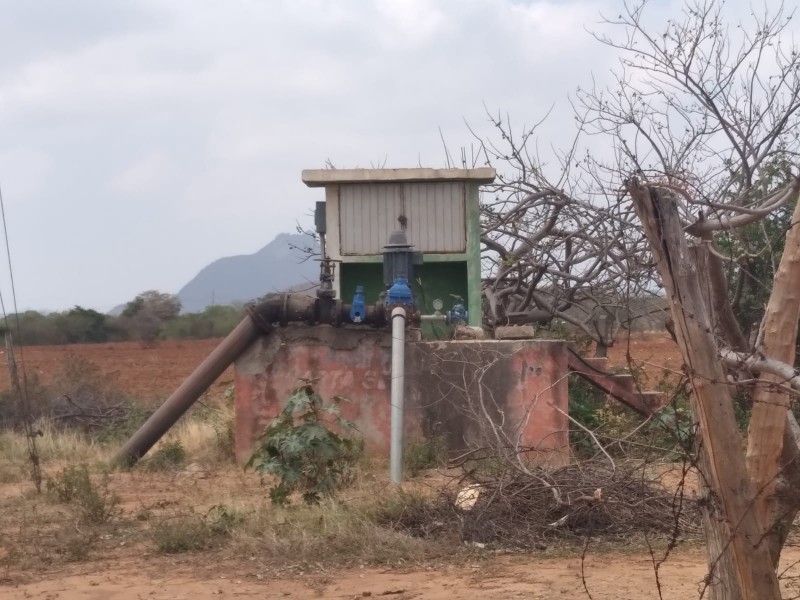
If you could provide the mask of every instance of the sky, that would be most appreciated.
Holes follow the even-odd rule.
[[[613,1],[429,0],[0,0],[0,172],[19,309],[60,310],[79,305],[105,311],[150,288],[175,293],[206,264],[220,257],[255,252],[278,234],[313,224],[309,212],[324,192],[304,187],[300,171],[333,163],[337,168],[443,166],[442,135],[453,150],[472,142],[465,121],[481,133],[489,129],[484,107],[509,113],[517,124],[533,123],[552,111],[541,131],[543,145],[568,143],[571,124],[570,94],[593,78],[602,83],[618,57],[587,33],[620,7]],[[678,4],[665,0],[653,3],[654,19],[675,11]],[[0,251],[0,291],[9,305],[11,291]]]

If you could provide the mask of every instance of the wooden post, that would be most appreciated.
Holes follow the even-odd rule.
[[[705,519],[712,599],[722,600],[780,600],[780,590],[766,544],[760,544],[762,529],[752,508],[754,494],[748,476],[730,394],[721,362],[717,359],[717,351],[695,266],[691,258],[674,200],[669,193],[663,193],[632,180],[627,185],[648,240],[671,307],[677,341],[689,376],[692,392],[692,408],[699,425],[701,469],[711,491]]]
[[[774,563],[777,564],[784,539],[781,529],[772,525],[783,515],[775,515],[775,488],[781,465],[782,447],[790,400],[789,395],[773,386],[782,380],[775,375],[761,374],[758,385],[753,396],[753,408],[749,428],[746,461],[754,487],[759,493],[755,500],[755,509],[759,520],[764,526]],[[800,201],[797,202],[792,218],[792,225],[786,236],[784,252],[776,274],[765,315],[762,347],[756,349],[767,357],[790,365],[794,365],[800,315]],[[796,507],[791,514],[796,514]],[[786,512],[785,506],[781,512]]]

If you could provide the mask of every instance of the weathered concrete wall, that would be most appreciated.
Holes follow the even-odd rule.
[[[387,452],[390,427],[389,395],[391,335],[387,332],[345,328],[291,326],[274,330],[270,335],[262,337],[235,362],[236,424],[236,455],[241,460],[246,460],[252,451],[256,439],[284,405],[291,391],[300,385],[302,379],[316,380],[315,389],[326,399],[339,395],[351,400],[341,406],[343,416],[356,424],[369,450],[376,452]]]
[[[505,341],[411,342],[406,345],[406,381],[405,432],[408,439],[431,435],[446,435],[451,450],[481,443],[481,435],[494,434],[485,419],[475,418],[486,410],[508,438],[541,451],[567,448],[567,419],[552,407],[567,410],[566,347],[560,342],[531,340],[527,341]],[[364,329],[288,326],[259,339],[235,364],[236,410],[236,454],[241,462],[249,458],[257,438],[283,406],[292,389],[298,387],[303,379],[317,380],[316,389],[326,399],[338,394],[351,401],[341,406],[343,415],[355,423],[364,439],[369,452],[379,456],[388,456],[390,429],[390,387],[391,337],[389,332]]]
[[[568,420],[565,414],[568,408],[567,352],[565,342],[544,340],[490,340],[486,341],[422,342],[409,345],[407,365],[415,380],[408,397],[422,413],[421,422],[425,435],[438,434],[446,436],[449,448],[456,449],[501,443],[529,449],[541,457],[552,452],[559,453],[559,460],[568,452]]]

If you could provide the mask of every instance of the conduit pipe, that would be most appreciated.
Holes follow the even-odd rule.
[[[291,321],[302,321],[313,322],[320,317],[333,318],[333,310],[324,315],[319,315],[319,308],[316,299],[299,295],[275,294],[269,296],[261,303],[248,308],[247,315],[235,328],[149,418],[120,449],[114,458],[114,463],[123,466],[132,466],[165,434],[227,368],[261,335],[269,331],[273,324]]]
[[[406,310],[401,307],[397,307],[392,310],[391,316],[392,328],[391,403],[390,462],[390,479],[392,483],[397,484],[401,483],[403,479],[403,440],[404,394],[404,366]]]
[[[133,466],[179,419],[243,351],[258,337],[260,331],[248,314],[237,326],[212,352],[165,402],[149,418],[120,449],[114,459],[115,463],[121,466]]]
[[[212,352],[133,435],[122,447],[113,459],[114,463],[123,466],[133,466],[165,434],[227,368],[261,335],[268,333],[276,325],[285,325],[290,322],[304,322],[308,324],[320,324],[339,325],[348,319],[350,307],[332,298],[315,298],[298,294],[273,294],[267,296],[261,303],[249,306],[245,317],[240,323]],[[386,323],[383,304],[366,306],[363,325],[382,326]]]

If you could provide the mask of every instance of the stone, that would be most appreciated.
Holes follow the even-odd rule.
[[[454,337],[457,340],[483,340],[487,338],[486,332],[483,328],[475,326],[458,325],[455,330]]]
[[[495,339],[502,340],[535,339],[535,327],[530,325],[519,325],[517,326],[501,326],[495,328]]]

